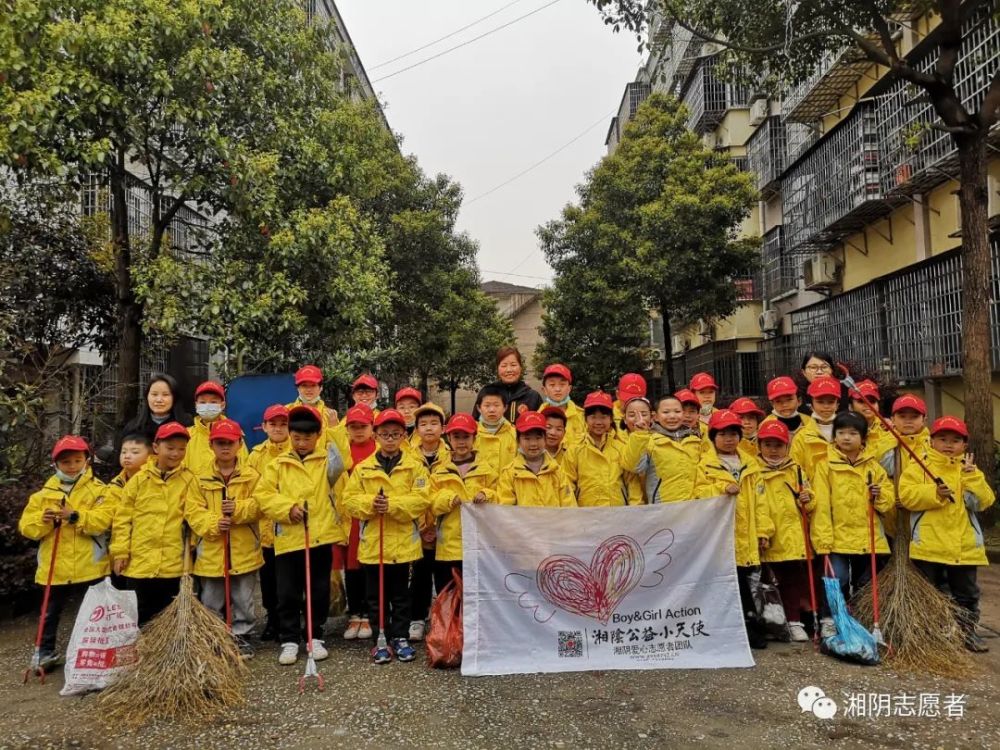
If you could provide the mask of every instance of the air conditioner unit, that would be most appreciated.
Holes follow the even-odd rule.
[[[764,98],[755,100],[751,105],[749,119],[751,126],[755,127],[761,125],[767,117],[769,113],[769,104],[768,99]]]
[[[650,349],[650,359],[654,361],[662,361],[665,357],[665,353],[662,349],[656,348]]]
[[[804,279],[804,285],[807,290],[825,289],[834,286],[838,280],[839,270],[837,262],[828,254],[822,253],[809,258],[803,263],[802,272]]]
[[[758,320],[761,331],[766,332],[773,332],[778,330],[780,323],[780,315],[776,309],[770,308],[763,311],[759,316]]]

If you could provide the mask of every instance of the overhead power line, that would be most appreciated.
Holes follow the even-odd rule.
[[[522,1],[520,0],[513,0],[500,8],[490,13],[475,20],[468,24],[445,35],[414,49],[390,59],[370,67],[369,70],[375,70],[407,57],[435,45],[460,33],[500,13],[510,7]]]
[[[471,39],[449,48],[394,72],[376,79],[372,83],[376,83],[387,80],[436,59],[476,42],[531,16],[561,1],[562,0],[553,0],[538,8],[490,30]]]

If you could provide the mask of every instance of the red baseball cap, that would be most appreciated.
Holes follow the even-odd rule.
[[[219,383],[215,381],[205,381],[198,386],[195,391],[195,398],[205,393],[213,393],[225,400],[226,396],[224,387]]]
[[[767,386],[767,396],[769,400],[773,400],[782,396],[791,395],[797,395],[798,389],[792,378],[787,376],[781,376],[770,381]]]
[[[756,414],[762,417],[765,416],[765,412],[751,399],[747,397],[741,397],[733,401],[728,409],[738,415]]]
[[[419,405],[423,402],[423,398],[421,392],[415,388],[407,386],[398,390],[395,395],[394,399],[394,403],[398,404],[403,399],[408,398],[416,400]]]
[[[545,431],[547,426],[545,416],[538,412],[534,411],[526,411],[519,415],[516,421],[516,432],[523,433],[530,431],[537,430]]]
[[[374,414],[371,408],[366,404],[361,403],[353,406],[345,413],[345,425],[358,424],[372,425],[374,421]]]
[[[82,451],[90,455],[90,448],[88,443],[85,438],[75,435],[65,435],[56,441],[51,452],[51,457],[54,462],[61,453],[71,451]]]
[[[538,412],[547,418],[551,416],[560,418],[565,422],[567,418],[564,410],[558,406],[548,405],[538,411]]]
[[[477,434],[478,430],[478,425],[475,419],[469,413],[455,413],[448,421],[444,431],[445,434],[460,432],[471,435]]]
[[[774,419],[763,422],[757,432],[756,436],[758,443],[763,439],[775,439],[787,444],[790,442],[790,433],[786,425],[777,419]]]
[[[964,421],[952,416],[946,416],[936,419],[931,428],[930,432],[932,436],[943,431],[949,431],[954,432],[966,438],[969,437],[968,429]]]
[[[701,372],[693,375],[690,382],[689,387],[691,391],[695,391],[707,389],[719,390],[716,382],[711,374],[706,372]]]
[[[374,390],[378,390],[378,382],[376,378],[370,374],[363,374],[354,381],[352,385],[352,390],[357,390],[363,388]]]
[[[842,391],[842,385],[837,379],[831,376],[819,376],[814,379],[807,389],[807,394],[811,397],[831,396],[840,398]]]
[[[610,394],[603,391],[595,391],[586,396],[584,404],[584,411],[595,408],[603,408],[613,413],[613,400]]]
[[[556,363],[547,366],[544,370],[542,380],[543,382],[548,377],[553,375],[563,377],[572,384],[572,375],[570,369],[564,365]]]
[[[742,422],[739,416],[729,409],[723,409],[715,412],[710,416],[708,424],[709,429],[718,430],[722,430],[731,427],[742,427]]]
[[[850,395],[852,399],[866,401],[870,399],[880,399],[880,393],[877,384],[867,379],[860,382],[856,383],[856,388],[850,390]]]
[[[405,419],[401,413],[395,409],[385,409],[378,414],[374,420],[374,426],[377,427],[387,424],[394,423],[404,427],[406,426]]]
[[[289,411],[287,407],[282,404],[273,404],[266,409],[263,415],[263,421],[268,421],[279,418],[283,418],[288,419],[289,415]]]
[[[627,373],[622,375],[618,383],[617,389],[617,393],[619,400],[624,401],[629,398],[646,396],[647,392],[647,385],[643,375],[636,373]]]
[[[674,393],[675,398],[679,400],[682,404],[692,404],[700,407],[700,402],[693,392],[687,389],[681,389]]]
[[[177,421],[171,421],[160,425],[155,434],[155,441],[167,440],[173,437],[181,436],[187,439],[191,439],[187,429]]]
[[[233,441],[240,441],[243,436],[242,430],[240,426],[236,421],[226,418],[216,420],[211,424],[210,431],[210,441],[218,439]]]
[[[299,404],[289,408],[289,418],[290,420],[294,418],[296,414],[303,414],[316,420],[322,424],[322,418],[318,410],[313,406],[306,404]]]
[[[904,394],[896,399],[893,403],[891,413],[893,414],[904,409],[911,409],[916,411],[925,416],[927,415],[926,403],[920,398],[911,394]]]
[[[321,369],[314,365],[305,365],[298,370],[295,374],[295,386],[305,383],[312,383],[317,384],[322,383],[323,377]]]

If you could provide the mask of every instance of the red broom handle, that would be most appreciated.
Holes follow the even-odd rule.
[[[45,624],[47,608],[49,602],[51,589],[62,526],[61,521],[57,519],[55,527],[55,534],[51,553],[46,585],[44,591],[38,627],[36,635],[35,648],[40,648]]]
[[[224,591],[226,624],[227,628],[231,633],[232,627],[231,578],[230,577],[231,558],[230,545],[230,532],[228,529],[224,532],[223,539],[224,573]],[[227,499],[227,491],[228,479],[225,479],[223,489],[223,504]],[[224,516],[231,519],[231,514],[225,513]]]

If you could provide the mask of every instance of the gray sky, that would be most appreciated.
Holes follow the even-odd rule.
[[[538,225],[556,217],[564,204],[575,199],[574,187],[605,151],[604,140],[612,111],[616,111],[626,82],[634,77],[640,61],[632,34],[616,34],[604,26],[596,9],[584,0],[563,0],[492,35],[384,81],[378,79],[488,31],[547,4],[550,0],[519,0],[501,12],[440,43],[384,67],[379,64],[428,43],[507,5],[511,0],[338,0],[337,4],[394,131],[404,136],[403,151],[415,153],[427,174],[446,172],[464,186],[466,204],[552,153],[600,120],[586,135],[537,168],[503,188],[463,207],[459,226],[481,243],[479,259],[483,280],[497,279],[534,287],[552,277],[533,232]]]

